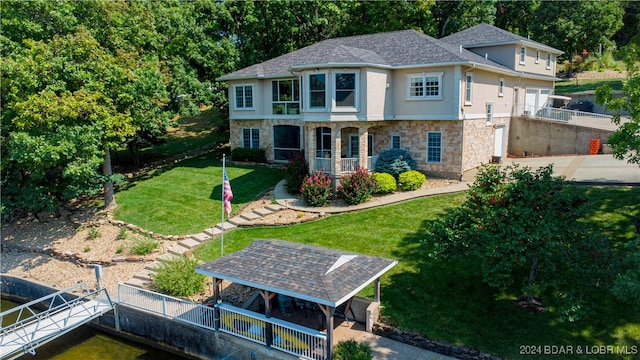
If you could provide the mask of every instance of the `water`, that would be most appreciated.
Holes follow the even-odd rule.
[[[83,326],[55,340],[36,349],[36,356],[26,355],[20,358],[25,359],[41,360],[43,359],[62,360],[152,360],[188,359],[186,357],[182,357],[131,341],[104,333],[87,326]],[[2,298],[0,306],[2,312],[19,305]],[[3,319],[3,326],[9,325],[17,319]]]

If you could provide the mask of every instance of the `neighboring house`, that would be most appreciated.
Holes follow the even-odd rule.
[[[323,170],[336,176],[351,172],[360,166],[374,170],[376,155],[387,149],[401,148],[410,152],[417,163],[417,168],[431,176],[458,178],[465,171],[491,161],[493,156],[505,156],[510,118],[542,104],[547,96],[553,92],[557,56],[561,51],[486,24],[482,24],[441,39],[436,39],[411,30],[329,39],[261,63],[244,68],[217,79],[229,82],[231,147],[263,148],[270,162],[285,162],[298,152],[303,151],[311,171]]]

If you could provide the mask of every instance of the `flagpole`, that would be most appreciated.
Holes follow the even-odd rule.
[[[221,257],[225,256],[224,255],[224,224],[225,220],[224,216],[225,212],[225,193],[224,188],[225,184],[224,181],[224,177],[226,169],[225,168],[226,156],[227,155],[223,154],[222,164],[222,168],[223,180],[221,188],[221,243]]]

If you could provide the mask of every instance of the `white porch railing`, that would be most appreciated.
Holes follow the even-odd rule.
[[[300,357],[304,359],[321,360],[326,359],[327,334],[275,318],[268,318],[264,315],[226,304],[220,304],[216,306],[220,311],[220,330],[267,346],[267,334],[271,339],[271,347]]]
[[[269,337],[271,341],[270,346],[281,351],[292,354],[304,359],[319,360],[326,360],[326,354],[327,334],[275,318],[268,318],[264,315],[226,304],[219,304],[213,308],[155,292],[123,284],[118,284],[118,301],[122,304],[142,309],[175,320],[212,330],[216,330],[216,308],[220,313],[219,330],[267,346]],[[266,331],[271,328],[270,334]]]
[[[357,158],[342,158],[341,161],[341,173],[355,173],[359,166],[359,159]]]
[[[619,127],[612,122],[612,116],[604,114],[585,112],[575,110],[554,108],[544,108],[529,106],[521,112],[516,109],[516,114],[533,117],[540,119],[560,122],[573,125],[614,131]],[[628,118],[623,117],[620,122],[623,123],[628,122]]]
[[[193,325],[213,330],[215,329],[215,312],[214,308],[194,303],[181,299],[158,293],[128,285],[124,284],[118,284],[118,299],[120,304],[124,304],[138,308]]]
[[[360,166],[359,158],[342,158],[340,162],[340,173],[345,174],[354,173]],[[326,173],[332,173],[332,158],[316,157],[314,171],[323,171]],[[375,165],[379,155],[377,155],[367,157],[367,168],[370,172],[374,171]]]

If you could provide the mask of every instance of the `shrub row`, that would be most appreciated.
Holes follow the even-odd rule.
[[[234,148],[231,152],[231,158],[235,161],[244,161],[262,163],[266,163],[266,157],[264,149],[245,148]]]

